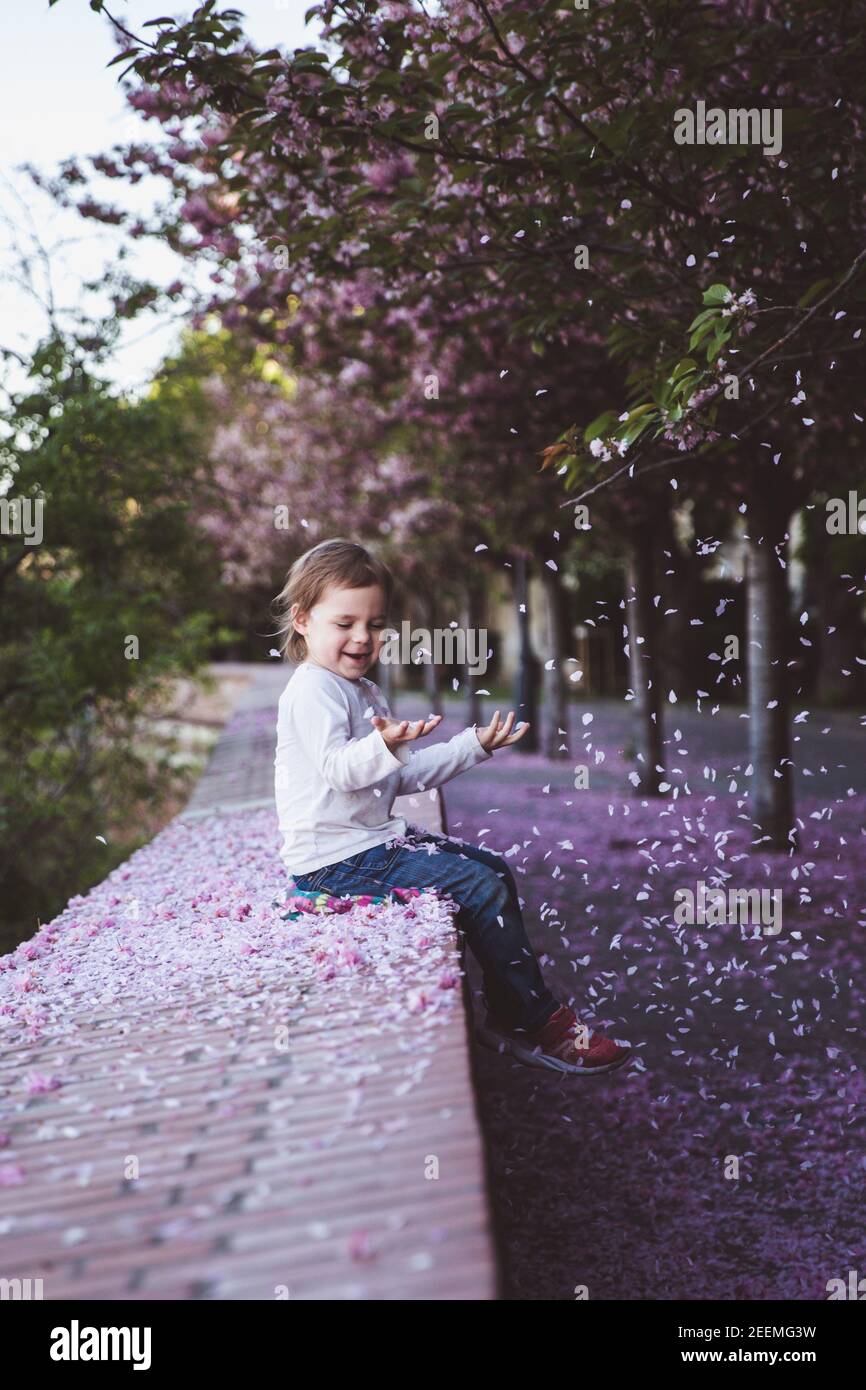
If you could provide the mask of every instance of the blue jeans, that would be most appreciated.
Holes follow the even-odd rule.
[[[541,1027],[560,1004],[546,987],[522,919],[515,880],[505,860],[495,854],[452,839],[412,829],[406,838],[423,847],[412,850],[392,840],[306,874],[294,875],[294,885],[303,891],[322,890],[334,895],[384,895],[396,887],[432,888],[450,895],[459,907],[454,924],[462,931],[483,973],[485,1004],[494,1021],[511,1030],[532,1032]],[[435,853],[422,848],[427,844],[437,845]]]

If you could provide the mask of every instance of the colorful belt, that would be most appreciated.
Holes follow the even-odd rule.
[[[395,887],[387,895],[377,896],[366,894],[336,897],[325,892],[301,890],[297,889],[286,899],[284,904],[289,910],[281,915],[282,920],[295,920],[307,914],[324,915],[331,913],[344,913],[356,906],[362,906],[380,904],[395,898],[402,903],[420,895],[422,890],[416,887],[404,888]]]

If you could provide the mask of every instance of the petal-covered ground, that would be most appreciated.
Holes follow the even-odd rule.
[[[85,1002],[100,1008],[130,1003],[144,990],[149,998],[176,1001],[178,984],[190,992],[204,990],[216,967],[229,965],[240,990],[249,979],[331,979],[344,980],[356,965],[392,984],[391,1003],[395,1018],[422,992],[427,1009],[443,1008],[456,982],[452,971],[440,968],[453,935],[451,906],[427,891],[405,904],[356,905],[351,911],[284,921],[288,881],[276,852],[279,841],[274,812],[264,810],[240,815],[208,817],[188,824],[178,819],[88,894],[71,900],[65,911],[0,961],[0,1039],[36,1040],[49,1025],[52,1037],[64,1031],[64,1020]],[[407,973],[401,966],[411,956],[416,969]]]
[[[765,852],[748,820],[748,772],[736,710],[714,725],[687,712],[678,718],[676,798],[644,803],[628,794],[621,740],[628,727],[620,708],[601,706],[580,729],[587,748],[562,763],[510,750],[479,771],[451,782],[446,794],[450,832],[504,855],[518,878],[528,930],[551,987],[583,1017],[635,1046],[636,1062],[610,1077],[557,1078],[476,1049],[481,1111],[491,1151],[494,1199],[507,1257],[510,1295],[519,1299],[571,1298],[584,1285],[593,1299],[826,1299],[827,1282],[865,1264],[862,1199],[866,1176],[864,1004],[866,948],[866,810],[856,724],[842,716],[835,737],[804,736],[798,755],[800,850],[796,857]],[[717,925],[676,922],[677,892],[700,884],[741,889],[761,888],[782,894],[779,933],[732,921]],[[591,767],[591,788],[574,790],[574,764]]]
[[[585,1019],[635,1045],[634,1064],[610,1077],[556,1078],[477,1047],[474,1054],[479,1103],[490,1152],[493,1198],[507,1264],[506,1295],[521,1299],[641,1299],[826,1299],[828,1281],[864,1267],[862,1196],[866,1175],[866,1112],[863,961],[866,926],[866,805],[856,741],[863,736],[850,716],[798,730],[798,854],[768,853],[748,818],[749,771],[735,710],[712,722],[683,711],[671,742],[671,796],[652,803],[627,795],[626,726],[620,706],[597,706],[578,715],[580,753],[560,762],[509,750],[446,787],[449,833],[503,854],[516,874],[529,932],[551,987]],[[310,978],[322,981],[345,1003],[357,987],[359,967],[386,986],[382,1023],[396,1038],[406,1008],[434,1030],[459,1007],[448,906],[426,893],[410,904],[360,907],[330,919],[284,923],[275,905],[286,893],[271,810],[174,824],[102,884],[0,962],[0,1036],[11,1042],[65,1033],[71,1043],[82,1014],[125,1007],[132,991],[192,1009],[230,962],[224,1014],[242,1013],[249,992],[281,981],[292,999]],[[781,912],[771,923],[678,921],[678,894],[701,885],[776,893]],[[19,1129],[26,1100],[75,1083],[62,1055],[55,1071],[24,1068],[3,1096],[7,1130]],[[0,1185],[27,1183],[25,1167],[0,1131]],[[590,766],[591,788],[575,790],[574,764]],[[405,699],[400,714],[417,715],[421,701]],[[463,727],[452,711],[442,735]],[[256,713],[264,737],[273,715]]]

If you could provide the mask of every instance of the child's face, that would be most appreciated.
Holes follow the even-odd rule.
[[[293,614],[295,629],[306,637],[307,659],[348,679],[356,680],[372,666],[378,657],[387,621],[384,594],[381,586],[375,584],[365,588],[340,588],[330,585],[310,612]]]

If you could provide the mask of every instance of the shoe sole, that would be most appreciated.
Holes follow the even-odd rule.
[[[475,1029],[476,1039],[485,1046],[498,1052],[507,1051],[525,1065],[557,1072],[585,1076],[607,1074],[622,1067],[632,1057],[632,1049],[627,1049],[622,1056],[608,1063],[592,1067],[578,1066],[556,1057],[531,1050],[518,1042],[501,1034],[494,1032],[483,1025],[478,1025]]]

